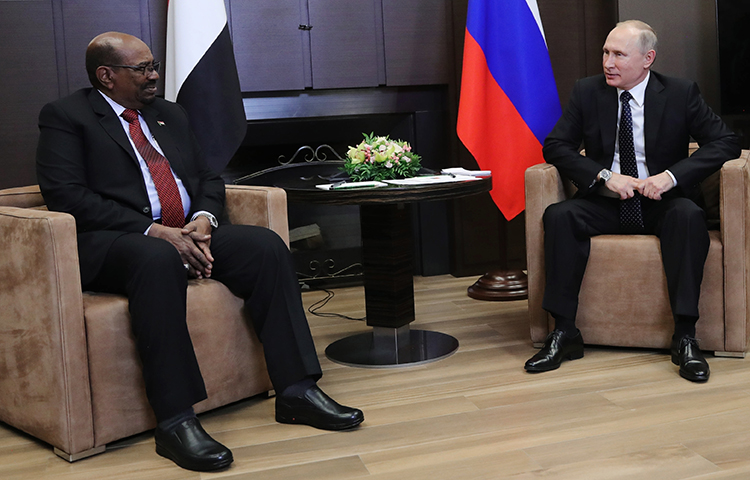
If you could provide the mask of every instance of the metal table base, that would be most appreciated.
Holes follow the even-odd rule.
[[[373,327],[373,331],[350,336],[331,343],[326,349],[326,356],[332,361],[349,366],[376,368],[384,368],[425,364],[450,356],[458,349],[459,343],[457,339],[449,335],[439,332],[420,330],[411,330],[408,324],[399,328]]]

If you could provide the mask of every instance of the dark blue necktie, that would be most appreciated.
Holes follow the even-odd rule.
[[[619,145],[619,152],[620,170],[622,174],[636,178],[638,178],[638,174],[634,148],[632,115],[629,103],[632,96],[629,92],[625,91],[620,95],[620,100],[622,104],[618,139]],[[636,193],[634,197],[621,202],[620,207],[620,223],[623,230],[630,233],[636,233],[642,231],[644,227],[641,204],[640,194]]]

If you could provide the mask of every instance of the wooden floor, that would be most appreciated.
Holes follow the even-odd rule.
[[[464,292],[473,279],[445,277],[415,278],[417,320],[413,326],[449,333],[460,340],[459,352],[448,358],[428,365],[397,369],[358,369],[329,362],[323,354],[325,346],[344,335],[367,330],[362,322],[309,316],[325,375],[320,385],[340,402],[362,408],[367,419],[361,428],[351,432],[330,433],[303,426],[280,425],[273,421],[273,399],[254,398],[200,416],[205,428],[234,451],[235,463],[225,472],[206,474],[185,471],[156,455],[151,432],[109,445],[107,453],[70,464],[54,456],[50,447],[0,423],[0,479],[125,479],[350,479],[498,479],[750,479],[750,362],[739,359],[709,357],[712,375],[708,384],[694,384],[681,379],[664,351],[588,348],[583,359],[566,363],[557,371],[534,375],[523,372],[522,363],[534,353],[527,333],[525,301],[498,303],[470,300]],[[363,316],[363,292],[361,288],[339,289],[325,310],[356,316]],[[323,292],[304,293],[306,306],[323,297]]]

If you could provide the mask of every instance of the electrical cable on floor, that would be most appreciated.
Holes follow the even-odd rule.
[[[314,303],[308,307],[307,311],[313,315],[321,317],[332,318],[340,318],[357,321],[364,321],[367,317],[356,318],[337,313],[329,312],[319,312],[319,310],[325,306],[335,295],[334,292],[326,289],[321,290],[326,293],[326,297]]]

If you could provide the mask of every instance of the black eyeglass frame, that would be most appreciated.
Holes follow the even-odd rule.
[[[130,69],[143,75],[149,74],[153,72],[159,72],[161,62],[155,61],[144,65],[103,65],[101,66],[109,67],[126,68]]]

